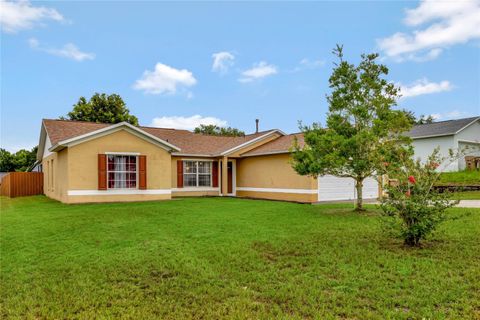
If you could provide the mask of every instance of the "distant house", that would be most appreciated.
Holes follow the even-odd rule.
[[[448,156],[448,149],[459,150],[468,147],[470,151],[466,156],[480,156],[480,116],[475,117],[461,119],[436,122],[429,124],[415,125],[408,134],[413,140],[413,144],[416,158],[420,158],[423,162],[431,154],[436,147],[439,147],[441,155]],[[466,163],[464,156],[459,159],[441,168],[442,171],[456,171],[465,169]]]
[[[198,134],[185,130],[133,126],[127,123],[110,124],[46,119],[42,121],[36,167],[44,172],[44,193],[51,198],[67,203],[158,200],[182,196],[230,196],[307,202],[355,199],[354,179],[327,176],[317,178],[299,175],[291,168],[291,147],[295,138],[303,145],[303,134],[286,134],[277,129],[257,132],[240,137],[227,137]],[[376,180],[369,178],[364,181],[363,195],[365,199],[378,197],[380,189]]]

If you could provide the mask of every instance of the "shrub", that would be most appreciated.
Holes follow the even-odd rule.
[[[395,178],[394,183],[390,183],[385,187],[388,195],[381,200],[381,206],[385,219],[386,225],[390,231],[404,239],[405,244],[409,246],[418,246],[422,240],[435,231],[438,225],[446,219],[446,209],[455,205],[459,202],[451,200],[452,193],[448,192],[440,193],[433,188],[434,184],[438,181],[440,174],[436,169],[447,159],[439,157],[439,150],[436,149],[424,164],[418,160],[414,161],[409,157],[402,158],[397,165],[390,168],[388,163],[385,163],[385,169],[389,176]],[[455,158],[452,152],[449,159]]]

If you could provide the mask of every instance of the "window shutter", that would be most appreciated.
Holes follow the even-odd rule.
[[[138,157],[139,163],[138,167],[139,169],[139,188],[140,190],[144,190],[147,189],[147,170],[146,165],[147,167],[146,161],[146,157],[145,155],[141,155]]]
[[[218,188],[218,163],[217,161],[213,161],[212,164],[212,187],[216,188],[217,186]]]
[[[98,154],[98,190],[106,190],[107,188],[107,174],[106,169],[107,163],[105,154]]]
[[[181,160],[177,160],[177,188],[183,188],[183,161]]]

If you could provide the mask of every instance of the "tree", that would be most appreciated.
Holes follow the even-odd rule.
[[[392,109],[399,96],[399,89],[383,77],[388,74],[388,68],[376,62],[378,54],[361,55],[361,62],[356,66],[344,60],[342,46],[337,45],[333,52],[340,59],[329,79],[329,85],[333,92],[326,97],[329,104],[329,111],[327,115],[326,129],[315,123],[311,126],[300,126],[304,136],[305,145],[301,147],[296,141],[293,148],[293,160],[292,165],[295,171],[302,175],[310,175],[315,177],[327,174],[343,177],[349,177],[354,179],[357,196],[356,210],[363,210],[362,192],[363,182],[368,176],[381,176],[383,168],[381,164],[386,161],[394,161],[399,152],[407,152],[412,153],[412,149],[409,145],[410,139],[401,134],[409,130],[411,125],[404,111]]]
[[[124,101],[119,95],[115,94],[108,95],[104,93],[101,94],[95,93],[88,102],[85,97],[80,97],[77,103],[73,106],[73,110],[67,114],[67,119],[71,120],[84,121],[103,123],[117,123],[125,121],[133,125],[138,125],[138,118],[130,114],[128,109]]]
[[[432,115],[427,115],[429,116],[423,115],[421,115],[421,116],[417,118],[414,113],[415,112],[411,111],[404,110],[408,119],[411,123],[412,125],[416,125],[429,124],[433,123],[435,119],[434,119]]]
[[[38,147],[37,146],[29,150],[22,149],[13,154],[4,149],[0,149],[0,171],[3,172],[22,171],[26,171],[35,163],[37,154]]]
[[[242,131],[238,129],[230,127],[220,127],[216,125],[205,125],[201,124],[200,126],[195,128],[194,131],[196,133],[218,136],[228,136],[232,137],[241,136],[245,136],[245,132]]]
[[[2,148],[0,150],[0,172],[10,172],[15,171],[14,157],[13,156],[10,152]]]
[[[381,198],[381,207],[383,211],[385,225],[390,232],[399,237],[403,238],[405,245],[412,246],[418,246],[422,240],[435,231],[438,225],[446,219],[446,209],[455,205],[459,202],[451,200],[451,193],[447,192],[441,193],[434,189],[434,185],[439,179],[440,171],[436,170],[447,158],[441,158],[439,155],[438,147],[429,157],[427,161],[423,163],[418,160],[414,161],[410,155],[405,155],[397,162],[392,164],[384,163],[389,176],[395,178],[395,183],[390,183],[384,187],[388,195]],[[450,160],[457,158],[450,150]]]

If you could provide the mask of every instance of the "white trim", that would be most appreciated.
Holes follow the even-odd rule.
[[[480,141],[478,140],[470,140],[458,139],[457,142],[465,143],[476,144],[480,144]]]
[[[104,153],[107,155],[117,155],[134,156],[138,156],[142,153],[134,152],[110,152],[108,151]]]
[[[171,194],[171,189],[148,189],[144,190],[132,189],[110,189],[108,190],[68,190],[68,196],[88,196],[93,195],[91,196],[112,195],[156,195]]]
[[[466,125],[462,128],[460,129],[456,132],[454,133],[457,134],[465,129],[469,126],[476,122],[476,121],[480,120],[480,117],[478,117],[471,122]]]
[[[243,148],[247,146],[263,139],[274,133],[279,133],[282,135],[286,135],[280,130],[276,129],[271,131],[270,131],[263,135],[248,141],[237,146],[220,153],[220,155],[227,155],[230,153]]]
[[[68,146],[72,146],[99,137],[124,129],[129,132],[138,136],[142,138],[146,137],[154,141],[159,144],[165,149],[170,149],[180,151],[180,148],[173,145],[132,125],[126,122],[122,122],[115,124],[78,136],[58,142],[56,145],[50,148],[50,151],[55,151],[60,147]]]
[[[237,187],[236,190],[239,191],[243,191],[262,192],[283,193],[306,194],[317,194],[317,189],[293,189],[273,188],[264,188],[244,187]]]
[[[195,161],[208,162],[212,162],[217,160],[211,159],[195,158],[182,158],[179,160],[186,161]]]
[[[419,139],[431,138],[438,137],[453,136],[457,133],[446,133],[448,134],[431,135],[422,136],[414,137],[410,137],[412,140]]]
[[[218,192],[221,190],[217,187],[186,187],[184,188],[172,188],[172,192],[207,192],[211,191],[214,192]]]
[[[239,155],[242,157],[248,157],[259,156],[268,155],[285,154],[290,154],[291,152],[287,150],[281,150],[283,151],[278,151],[264,152],[249,154],[248,155],[249,151],[247,151],[246,153]]]
[[[174,153],[176,152],[172,153],[172,156],[176,156],[180,157],[184,156],[189,157],[189,156],[194,157],[209,157],[207,158],[217,157],[214,155],[210,155],[198,154],[194,154],[178,153]],[[205,161],[203,158],[202,161]]]

